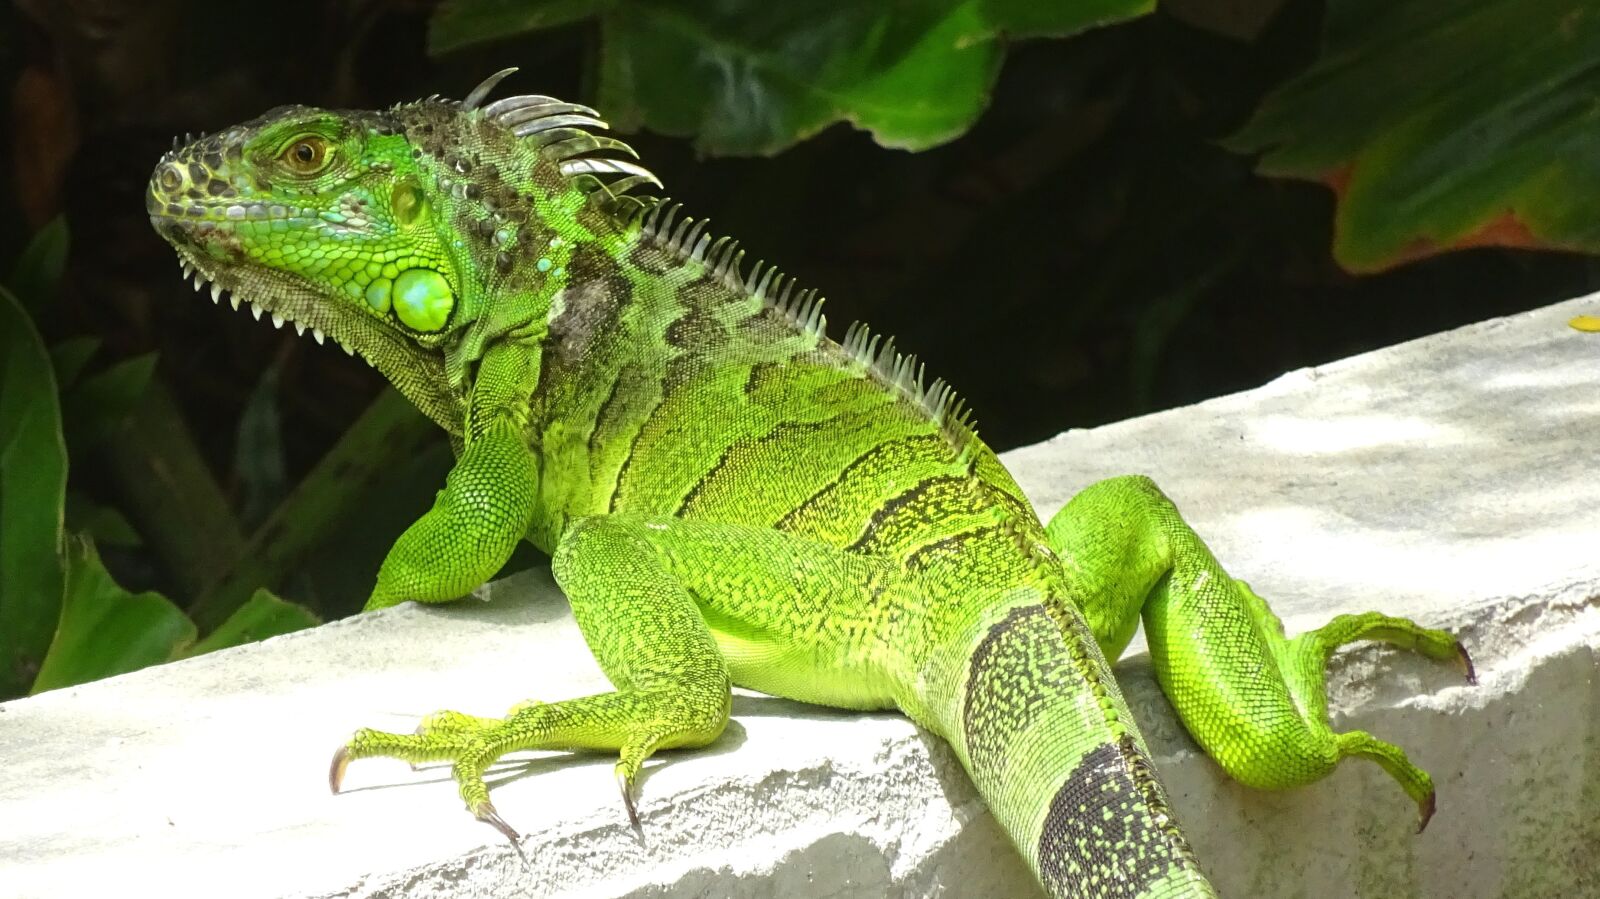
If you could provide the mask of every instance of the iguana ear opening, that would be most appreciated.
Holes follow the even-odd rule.
[[[426,210],[427,202],[421,186],[414,175],[407,175],[398,182],[391,193],[390,202],[393,221],[403,227],[410,227],[418,221]]]

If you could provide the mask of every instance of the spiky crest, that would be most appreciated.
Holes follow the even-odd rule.
[[[494,88],[505,78],[518,70],[514,67],[499,71],[485,79],[458,104],[464,113],[476,113],[508,129],[538,150],[544,158],[556,163],[561,173],[586,192],[602,192],[614,199],[645,185],[663,186],[652,172],[635,162],[597,154],[610,151],[638,159],[638,154],[625,142],[608,136],[595,134],[590,129],[608,130],[609,126],[593,108],[543,95],[520,95],[507,97],[482,105]],[[600,176],[620,176],[607,182]]]
[[[743,250],[729,237],[714,238],[706,232],[707,221],[681,216],[682,206],[664,199],[624,198],[631,202],[614,204],[614,210],[626,223],[638,223],[643,238],[684,261],[704,264],[710,277],[720,280],[730,289],[759,300],[801,331],[817,337],[826,337],[826,319],[822,311],[824,300],[816,289],[797,289],[797,280],[759,261],[746,274],[742,267]],[[921,408],[964,455],[977,443],[976,429],[966,406],[944,379],[925,381],[925,367],[914,354],[899,354],[892,337],[885,340],[859,320],[850,326],[838,348],[839,352],[868,375]]]

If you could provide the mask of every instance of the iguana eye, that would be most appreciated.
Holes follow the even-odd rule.
[[[308,135],[295,140],[286,147],[279,157],[290,170],[298,174],[309,175],[314,174],[325,168],[331,156],[328,142],[320,136]]]

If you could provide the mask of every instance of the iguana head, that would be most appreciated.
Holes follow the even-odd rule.
[[[368,360],[435,418],[454,418],[455,398],[422,393],[459,394],[462,373],[488,340],[516,327],[556,288],[575,244],[594,239],[602,218],[591,201],[655,178],[630,162],[591,155],[596,151],[628,148],[587,129],[606,127],[590,109],[544,97],[512,97],[480,108],[487,91],[510,70],[488,80],[462,102],[432,99],[374,112],[281,107],[251,121],[179,146],[162,158],[151,178],[146,204],[154,227],[177,251],[185,271],[218,302],[226,292],[235,306],[335,341]],[[623,175],[600,194],[597,174]]]

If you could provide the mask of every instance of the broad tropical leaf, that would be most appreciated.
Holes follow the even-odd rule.
[[[66,586],[59,626],[31,692],[36,693],[123,673],[171,660],[197,636],[195,626],[173,603],[153,591],[134,594],[119,586],[104,568],[91,542],[82,538],[69,539],[66,554]]]
[[[36,315],[55,297],[64,271],[69,244],[69,231],[64,217],[58,215],[35,233],[27,246],[18,257],[7,281],[7,285],[30,312]]]
[[[10,292],[0,287],[0,698],[24,694],[42,664],[59,616],[63,582],[61,552],[67,459],[52,361],[26,311]]]
[[[1149,12],[1155,0],[1077,0],[1045,4],[1026,0],[917,0],[888,4],[833,0],[737,0],[712,5],[686,0],[520,0],[458,0],[443,7],[432,24],[431,49],[438,53],[531,30],[598,16],[602,46],[597,104],[624,131],[645,127],[667,134],[694,137],[699,151],[721,155],[773,154],[835,122],[846,121],[870,132],[881,145],[920,150],[961,136],[984,110],[1004,53],[1003,36],[1064,35]]]
[[[314,626],[322,622],[317,616],[302,606],[284,600],[265,589],[258,589],[245,604],[239,608],[213,632],[180,653],[185,657],[252,642]]]
[[[1338,193],[1333,255],[1350,271],[1372,271],[1454,248],[1489,245],[1600,251],[1600,9],[1590,0],[1329,0],[1323,52],[1312,67],[1271,94],[1230,144],[1236,150],[1261,153],[1260,172],[1323,181]]]

